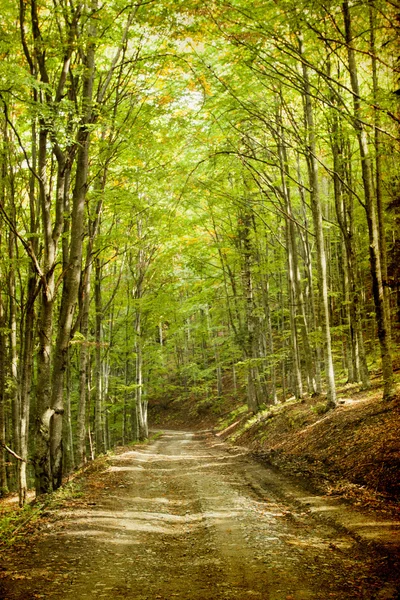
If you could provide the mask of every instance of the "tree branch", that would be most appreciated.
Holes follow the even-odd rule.
[[[10,448],[4,443],[1,443],[1,445],[7,452],[13,456],[18,460],[22,462],[27,462],[26,460],[21,457]]]

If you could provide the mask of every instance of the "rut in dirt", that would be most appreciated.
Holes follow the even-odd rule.
[[[211,435],[182,432],[166,432],[156,441],[114,457],[103,487],[91,503],[57,511],[47,529],[41,532],[26,554],[11,558],[2,581],[2,600],[27,600],[37,598],[86,600],[103,598],[145,600],[244,600],[248,598],[267,600],[340,599],[397,599],[399,594],[394,575],[387,567],[387,558],[367,549],[350,535],[315,517],[305,507],[290,500],[284,480],[266,467],[255,462],[239,449],[228,449]]]

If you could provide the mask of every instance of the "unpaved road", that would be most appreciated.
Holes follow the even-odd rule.
[[[320,517],[324,510],[312,514],[312,495],[309,503],[294,501],[293,484],[250,458],[238,449],[228,449],[209,434],[167,432],[156,441],[114,457],[110,469],[89,505],[88,500],[56,510],[48,524],[31,542],[27,551],[8,555],[0,583],[0,599],[5,600],[32,600],[38,598],[77,600],[94,599],[175,600],[246,600],[365,599],[394,600],[400,598],[394,563],[389,556],[396,548],[378,553]]]

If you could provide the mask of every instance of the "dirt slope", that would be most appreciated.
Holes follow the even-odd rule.
[[[396,599],[400,591],[394,539],[386,545],[384,553],[377,553],[340,528],[336,528],[321,516],[327,507],[312,512],[310,508],[317,497],[306,494],[281,475],[255,462],[246,453],[230,449],[210,434],[198,435],[182,432],[168,432],[151,444],[133,449],[114,457],[106,472],[90,474],[80,498],[64,502],[44,515],[35,534],[22,540],[9,552],[3,549],[3,568],[0,581],[0,596],[3,600],[72,599],[131,598],[137,600],[243,600],[250,598],[266,600],[347,599]],[[398,529],[386,524],[376,528],[398,535]]]

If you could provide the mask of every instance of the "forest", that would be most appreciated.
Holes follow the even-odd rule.
[[[1,0],[0,56],[0,494],[18,490],[21,507],[31,486],[39,495],[61,487],[63,476],[119,444],[148,438],[148,403],[188,398],[199,406],[216,404],[227,394],[243,402],[252,414],[291,398],[322,397],[328,410],[336,410],[338,385],[348,382],[367,390],[373,377],[382,379],[383,403],[395,397],[400,315],[399,41],[400,7],[398,0],[139,0],[130,4],[126,0]]]

